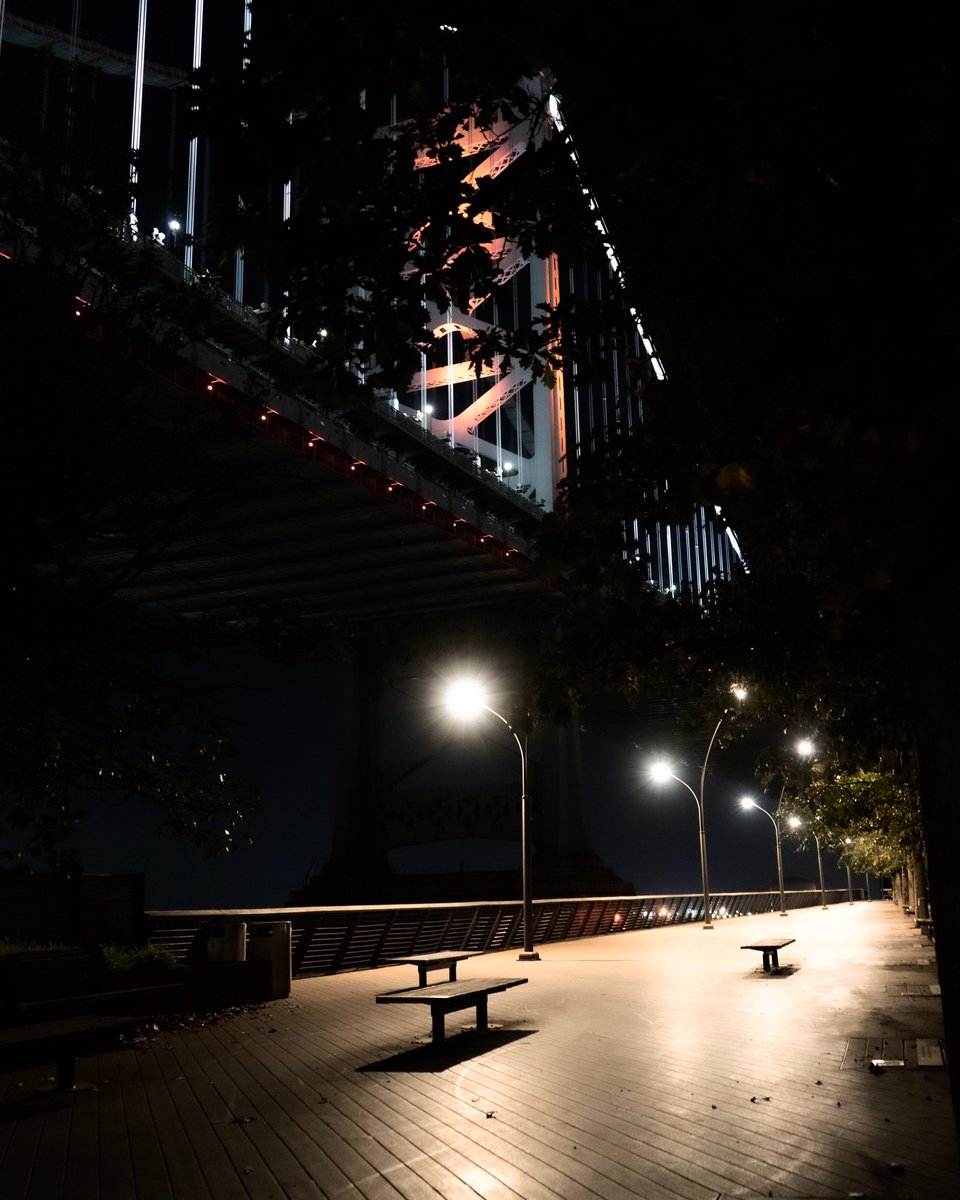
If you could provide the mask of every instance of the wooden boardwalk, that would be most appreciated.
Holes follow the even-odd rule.
[[[530,983],[491,998],[489,1034],[458,1033],[472,1014],[452,1014],[445,1048],[430,1048],[429,1016],[417,1006],[377,1006],[376,992],[417,984],[415,968],[399,966],[295,982],[292,997],[194,1028],[155,1034],[134,1047],[81,1060],[79,1091],[54,1093],[51,1067],[0,1075],[0,1196],[5,1200],[337,1200],[438,1200],[714,1200],[718,1197],[845,1197],[854,1192],[886,1200],[940,1200],[960,1194],[956,1141],[945,1067],[916,1065],[918,1052],[934,1064],[942,1028],[931,946],[890,901],[721,921],[712,932],[689,925],[546,946],[540,963],[517,963],[515,951],[465,963],[460,977],[528,975]],[[784,935],[797,939],[782,954],[780,974],[765,975],[744,942]],[[870,1071],[870,1057],[903,1061],[908,1065]]]

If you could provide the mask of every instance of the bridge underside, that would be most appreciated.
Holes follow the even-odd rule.
[[[398,498],[388,479],[364,466],[352,470],[341,453],[305,455],[271,436],[239,430],[235,441],[220,445],[218,454],[244,462],[250,481],[241,500],[205,523],[203,529],[158,555],[123,592],[129,598],[187,618],[212,617],[235,622],[263,610],[282,609],[305,620],[356,623],[480,608],[522,601],[544,593],[525,555],[498,545],[487,548],[493,539],[413,492]],[[122,550],[89,560],[87,569],[118,568],[117,560],[133,552]]]
[[[153,345],[139,346],[137,354],[150,369],[152,381],[137,399],[138,412],[167,438],[182,423],[189,427],[209,472],[209,485],[197,489],[200,512],[178,523],[179,533],[144,556],[134,536],[107,537],[83,555],[83,573],[109,581],[124,578],[123,597],[186,619],[210,618],[233,624],[281,611],[291,620],[350,625],[427,617],[519,603],[549,594],[533,568],[529,537],[540,522],[537,508],[382,403],[344,415],[327,413],[283,390],[246,387],[254,354],[274,372],[284,352],[258,335],[249,346],[240,342],[237,324],[223,317],[223,327],[173,356]],[[215,334],[225,339],[230,332],[230,349],[209,339]],[[188,506],[192,499],[174,495],[170,503]]]

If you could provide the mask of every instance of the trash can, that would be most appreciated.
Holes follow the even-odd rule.
[[[291,921],[280,921],[255,924],[251,926],[249,950],[249,960],[269,964],[268,999],[288,998],[291,990],[292,967],[291,946]]]
[[[211,963],[244,962],[247,956],[246,946],[247,924],[242,921],[220,923],[211,923],[204,927],[204,962]]]

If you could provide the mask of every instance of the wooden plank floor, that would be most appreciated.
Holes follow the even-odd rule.
[[[892,902],[861,903],[719,922],[712,932],[693,925],[548,945],[539,963],[519,963],[513,951],[465,963],[460,977],[528,975],[529,984],[490,998],[490,1033],[470,1034],[471,1011],[449,1015],[447,1046],[431,1048],[429,1014],[416,1006],[377,1006],[376,992],[417,984],[415,968],[399,966],[295,982],[292,997],[201,1026],[151,1035],[141,1045],[82,1059],[77,1092],[53,1091],[53,1066],[0,1075],[0,1194],[4,1200],[540,1200],[715,1200],[719,1197],[847,1197],[851,1192],[886,1200],[936,1200],[960,1194],[957,1151],[946,1069],[911,1066],[869,1071],[870,1046],[903,1049],[905,1061],[917,1063],[916,1039],[927,1056],[943,1036],[940,1000],[917,986],[936,982],[932,948]],[[745,942],[784,935],[797,939],[781,955],[782,974],[763,975],[757,954],[739,949]]]

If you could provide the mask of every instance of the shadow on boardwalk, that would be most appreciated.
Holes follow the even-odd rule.
[[[299,1200],[350,1197],[462,1200],[715,1199],[720,1196],[845,1197],[852,1193],[891,1200],[936,1200],[960,1194],[956,1144],[946,1069],[936,1065],[942,1022],[931,946],[890,902],[863,903],[719,922],[712,932],[690,925],[549,945],[541,962],[519,964],[510,952],[470,961],[461,975],[528,975],[530,983],[490,999],[490,1032],[469,1031],[470,1013],[449,1016],[447,1045],[433,1049],[426,1010],[374,1004],[375,993],[417,983],[411,966],[295,981],[293,996],[215,1024],[154,1035],[134,1047],[82,1060],[78,1092],[51,1093],[52,1068],[0,1075],[0,1176],[4,1200]],[[765,975],[741,943],[786,935],[796,940],[782,952],[780,975]],[[870,1069],[873,1059],[906,1064]]]

